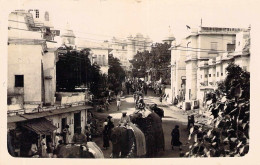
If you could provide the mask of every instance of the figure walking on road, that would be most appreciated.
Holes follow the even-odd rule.
[[[104,124],[104,128],[102,134],[103,132],[103,147],[105,150],[108,149],[109,145],[109,131],[108,124],[106,121]]]
[[[183,149],[181,149],[182,141],[181,143],[179,139],[180,137],[179,127],[177,124],[173,130],[172,130],[171,134],[172,138],[171,142],[172,148],[172,150],[174,150],[174,146],[178,146],[180,151]]]
[[[117,111],[119,111],[121,105],[121,101],[119,96],[117,99]]]

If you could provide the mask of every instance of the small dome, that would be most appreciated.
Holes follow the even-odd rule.
[[[167,35],[164,39],[163,41],[174,41],[175,39],[175,37],[172,31],[170,25],[169,27],[168,34]]]
[[[68,23],[67,24],[65,29],[61,31],[61,36],[64,37],[62,36],[70,37],[74,37],[75,39],[75,35],[73,31],[70,27]]]
[[[143,38],[143,35],[141,33],[137,33],[136,36],[136,38]]]

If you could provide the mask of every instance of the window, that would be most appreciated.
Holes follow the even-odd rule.
[[[213,77],[215,77],[215,74],[213,74]]]
[[[39,18],[39,10],[35,10],[36,14],[36,18]]]
[[[235,44],[227,44],[227,50],[228,52],[233,51],[235,51]]]
[[[105,65],[105,55],[103,55],[103,59],[102,62],[103,60],[103,65]]]
[[[24,87],[24,75],[15,75],[15,87]]]
[[[223,76],[223,73],[221,73],[221,76]]]
[[[217,50],[217,42],[211,42],[211,50]]]
[[[201,74],[201,78],[202,80],[202,76]]]
[[[209,77],[211,77],[211,74],[209,74]]]
[[[207,78],[207,74],[205,74],[205,78]]]
[[[217,72],[217,77],[219,77],[219,72]]]

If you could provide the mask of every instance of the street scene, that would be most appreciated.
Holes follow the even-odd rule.
[[[108,0],[95,2],[79,2],[58,7],[54,10],[43,8],[18,9],[11,12],[8,17],[8,37],[7,46],[8,50],[7,77],[7,151],[12,157],[35,158],[67,158],[98,159],[136,158],[242,157],[249,153],[250,103],[250,72],[251,24],[245,20],[237,20],[232,24],[227,24],[225,15],[217,15],[215,21],[202,12],[192,19],[190,13],[180,19],[177,13],[174,18],[180,22],[160,18],[168,15],[171,10],[163,11],[174,6],[174,12],[181,12],[175,3],[170,2],[166,5],[156,2],[139,1],[133,0],[130,6],[126,3],[113,3]],[[149,10],[156,8],[161,17]],[[193,2],[189,2],[189,7],[193,8]],[[112,24],[110,28],[106,27],[108,22]]]

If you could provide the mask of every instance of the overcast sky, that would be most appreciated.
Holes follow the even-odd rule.
[[[61,0],[53,2],[54,1],[39,1],[35,2],[30,2],[28,1],[23,5],[27,8],[38,8],[44,10],[49,10],[53,23],[56,28],[65,28],[67,22],[70,24],[71,28],[75,31],[76,35],[90,40],[97,41],[111,38],[112,36],[125,37],[130,34],[135,34],[139,32],[145,35],[149,35],[152,40],[159,42],[167,35],[169,27],[170,26],[178,41],[181,39],[187,31],[186,25],[188,25],[192,28],[200,26],[201,18],[203,26],[228,27],[240,27],[247,28],[252,21],[252,17],[259,7],[259,3],[256,4],[256,0],[194,0]]]

